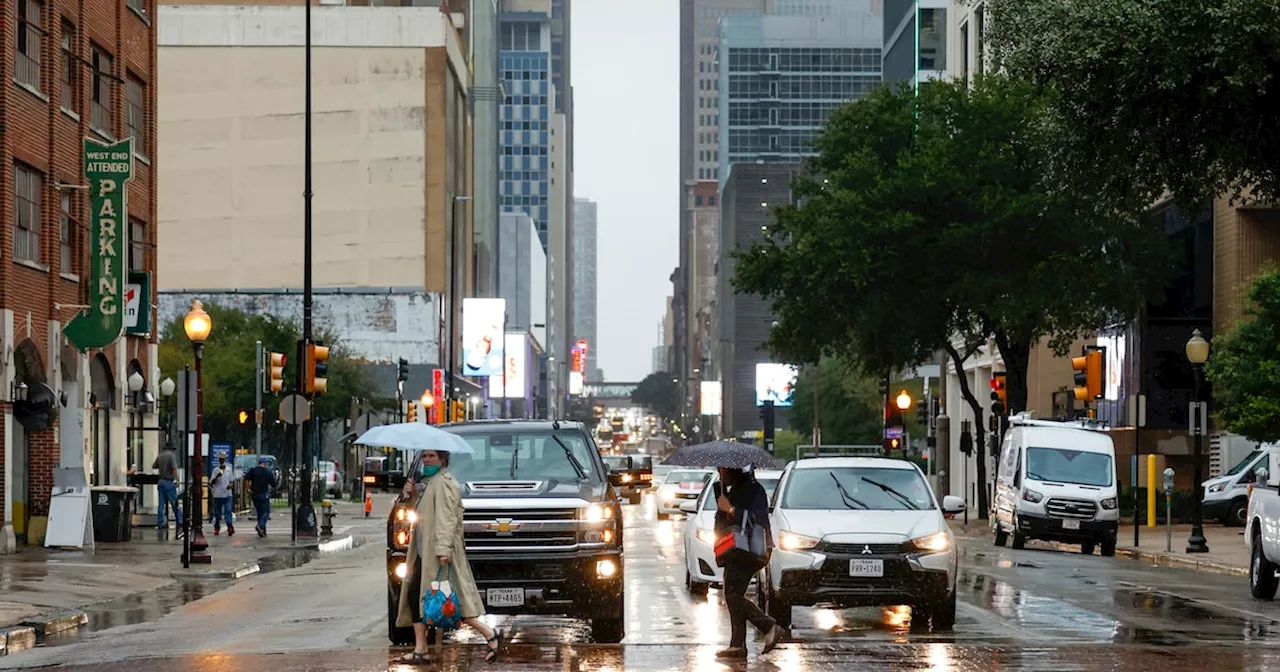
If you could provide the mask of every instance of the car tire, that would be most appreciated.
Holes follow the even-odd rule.
[[[1113,538],[1103,539],[1101,543],[1101,555],[1104,557],[1111,557],[1115,555],[1117,541]]]
[[[1255,533],[1253,538],[1249,577],[1251,594],[1255,598],[1265,600],[1273,600],[1276,593],[1278,584],[1276,576],[1277,566],[1266,558],[1263,552],[1263,543],[1260,534]]]
[[[1004,531],[997,519],[994,523],[994,546],[1001,547],[1005,546],[1008,540],[1008,533]]]
[[[1085,555],[1091,555],[1094,553],[1096,545],[1094,541],[1089,541],[1081,544],[1081,553]]]
[[[412,627],[397,627],[396,624],[399,607],[399,599],[389,591],[387,596],[388,610],[388,634],[390,642],[394,645],[398,646],[413,645],[415,642],[414,632]]]
[[[1230,507],[1230,512],[1224,522],[1225,525],[1232,526],[1243,526],[1246,524],[1248,512],[1248,500],[1244,497],[1233,501]]]
[[[956,618],[957,602],[957,597],[956,592],[953,588],[949,597],[943,599],[936,603],[930,611],[930,615],[931,629],[936,632],[945,632],[953,630]]]
[[[591,635],[594,642],[601,644],[617,644],[622,642],[625,637],[625,617],[620,617],[616,619],[591,619]]]
[[[709,588],[709,584],[700,582],[694,580],[690,571],[686,567],[686,589],[691,595],[698,596],[706,596]]]
[[[1012,538],[1011,547],[1014,549],[1024,549],[1027,539],[1017,528],[1017,521],[1015,518],[1014,523],[1015,528],[1012,533]]]

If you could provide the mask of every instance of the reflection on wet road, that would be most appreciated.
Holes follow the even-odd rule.
[[[1149,566],[1131,560],[1042,550],[996,548],[985,538],[963,539],[957,621],[953,633],[912,632],[909,607],[844,610],[796,607],[792,641],[763,659],[756,656],[759,639],[751,641],[751,668],[786,670],[831,670],[876,665],[897,669],[1133,669],[1137,670],[1280,669],[1280,610],[1280,606],[1250,599],[1246,579]],[[291,557],[273,571],[228,585],[183,584],[91,609],[91,631],[50,642],[36,650],[0,659],[0,668],[59,664],[84,665],[65,669],[126,670],[130,659],[148,658],[150,670],[383,670],[399,651],[387,647],[382,549],[373,544],[328,558]],[[487,669],[556,670],[639,670],[744,669],[746,665],[720,665],[713,655],[728,640],[728,624],[719,590],[692,597],[684,587],[683,520],[657,522],[651,498],[626,510],[627,636],[623,646],[594,646],[585,623],[543,617],[492,619],[513,633],[504,663]],[[443,669],[483,666],[480,638],[464,630],[439,652]]]

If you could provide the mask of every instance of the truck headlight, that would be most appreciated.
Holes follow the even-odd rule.
[[[1117,509],[1118,502],[1117,498],[1108,498],[1101,500],[1100,504],[1103,509],[1112,510]]]
[[[397,544],[403,546],[407,545],[408,541],[408,531],[403,530],[396,532],[395,538]]]
[[[404,579],[407,575],[407,564],[402,562],[396,565],[394,569],[394,573],[397,578]]]
[[[821,541],[818,539],[785,531],[782,531],[779,536],[779,545],[783,550],[790,551],[799,551],[813,548]]]
[[[612,560],[606,559],[597,561],[596,566],[596,570],[597,578],[610,578],[616,575],[618,570],[618,565]]]
[[[1028,489],[1023,491],[1022,495],[1022,499],[1031,503],[1038,503],[1044,499],[1043,494],[1033,490]]]
[[[911,540],[916,548],[927,553],[936,553],[948,550],[951,546],[951,539],[946,531],[940,531],[934,534]]]
[[[608,505],[592,504],[586,509],[585,518],[589,522],[597,522],[614,518],[614,512],[613,507]]]
[[[1207,493],[1216,493],[1224,491],[1226,484],[1224,483],[1220,483],[1212,485],[1207,488]]]

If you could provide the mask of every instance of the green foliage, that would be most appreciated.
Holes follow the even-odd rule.
[[[1190,203],[1238,190],[1242,183],[1256,182],[1254,195],[1267,202],[1280,197],[1280,136],[1274,132],[1280,94],[1275,73],[1280,72],[1280,4],[1272,0],[990,0],[989,43],[996,62],[1014,76],[1024,76],[1057,93],[1047,124],[1061,144],[1059,175],[1141,203],[1149,203],[1168,189]]]
[[[1206,373],[1212,382],[1217,416],[1229,431],[1260,442],[1280,442],[1280,270],[1269,268],[1259,275],[1249,291],[1247,317],[1228,333],[1214,338]]]
[[[1164,238],[1160,230],[1143,225],[1136,212],[1118,211],[1114,204],[1061,192],[1048,167],[1054,144],[1040,126],[1046,102],[1032,86],[997,75],[973,81],[934,81],[921,86],[918,98],[910,89],[878,88],[868,97],[834,110],[815,146],[818,154],[792,185],[800,205],[776,208],[776,227],[738,257],[733,280],[738,289],[771,298],[778,322],[767,346],[789,361],[812,362],[822,354],[841,355],[870,375],[922,362],[960,335],[967,342],[994,335],[1010,374],[1009,404],[1016,411],[1026,407],[1025,375],[1032,345],[1045,336],[1062,352],[1079,335],[1133,314],[1163,263]]]
[[[834,358],[824,358],[818,367],[819,415],[822,443],[832,445],[879,445],[882,434],[883,420],[881,416],[883,404],[879,399],[878,381],[862,374],[842,360]],[[808,441],[812,442],[813,410],[813,365],[808,365],[798,375],[790,413],[791,426],[798,432],[803,432]]]
[[[264,350],[284,353],[287,357],[285,376],[286,393],[294,387],[299,363],[295,348],[301,332],[296,324],[273,316],[251,315],[246,312],[213,304],[204,304],[214,325],[203,351],[203,406],[206,431],[216,438],[247,435],[239,431],[237,416],[240,409],[253,410],[255,398],[255,340],[262,340]],[[332,334],[318,334],[316,338],[330,347],[328,391],[317,399],[315,416],[327,420],[344,419],[348,416],[350,397],[373,397],[373,384],[360,370],[359,364]],[[174,376],[187,365],[194,367],[194,353],[183,328],[182,315],[163,326],[158,350],[161,376]],[[278,397],[264,393],[265,421],[269,426],[278,416]]]
[[[671,373],[663,371],[649,374],[637,386],[631,396],[631,401],[644,407],[655,413],[663,420],[669,420],[677,417],[681,404],[681,395],[679,386]]]
[[[775,450],[774,455],[780,464],[797,459],[797,454],[798,446],[806,440],[806,435],[794,430],[779,430],[775,432],[774,445]]]

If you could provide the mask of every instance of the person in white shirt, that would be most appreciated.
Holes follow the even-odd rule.
[[[222,521],[225,517],[229,537],[235,533],[232,505],[232,490],[235,479],[235,475],[232,467],[227,461],[226,453],[218,453],[218,464],[214,469],[210,481],[213,501],[214,529],[214,534],[219,535]]]

